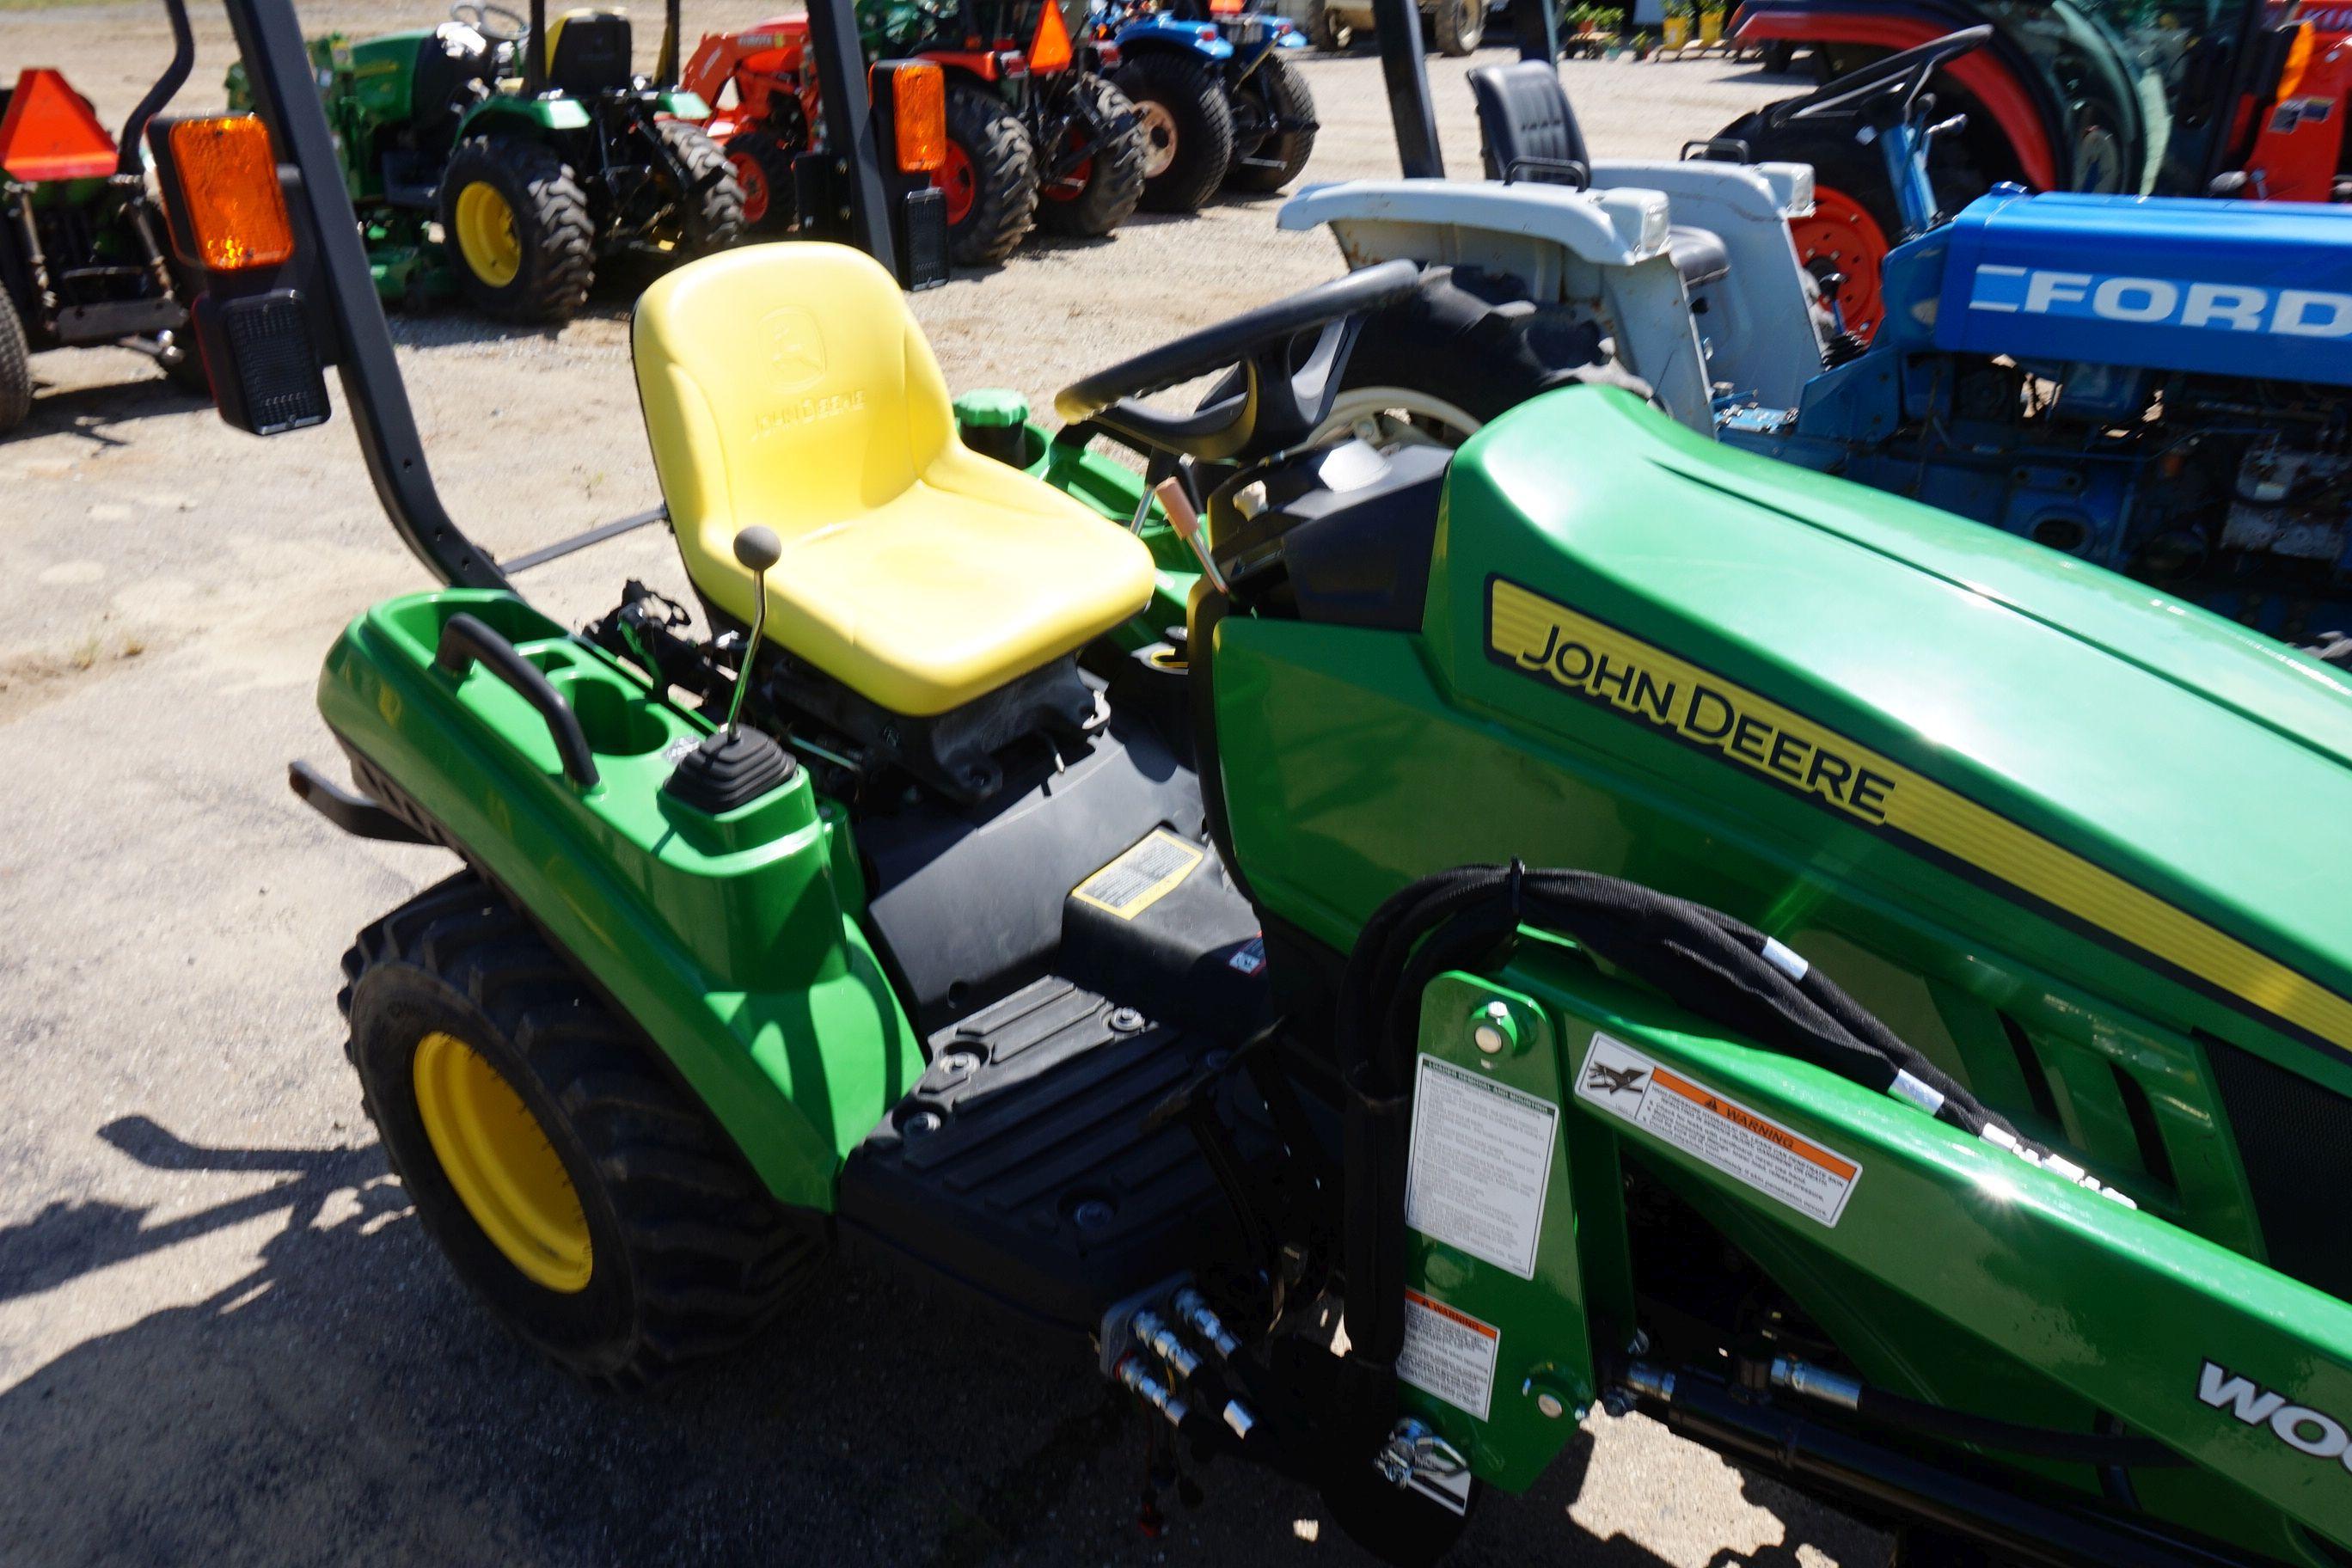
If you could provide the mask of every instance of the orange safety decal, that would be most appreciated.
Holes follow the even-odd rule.
[[[1605,1033],[1594,1032],[1578,1072],[1576,1096],[1769,1197],[1833,1228],[1863,1173],[1858,1163],[1659,1062]]]

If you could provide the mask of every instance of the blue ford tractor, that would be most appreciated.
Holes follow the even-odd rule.
[[[1897,190],[1906,236],[1885,263],[1885,322],[1866,344],[1835,316],[1840,280],[1798,266],[1785,224],[1810,210],[1810,173],[1801,165],[1745,163],[1738,146],[1710,142],[1679,163],[1591,161],[1555,70],[1541,59],[1473,71],[1491,180],[1472,185],[1421,178],[1319,187],[1285,207],[1286,227],[1329,225],[1358,266],[1406,255],[1452,270],[1367,331],[1354,356],[1361,408],[1456,440],[1513,404],[1569,378],[1631,377],[1687,426],[1744,447],[1931,503],[2123,574],[2287,641],[2351,650],[2352,564],[2352,205],[2044,194],[2004,184],[1949,215],[1927,174],[1936,145],[1964,130],[1960,116],[1940,117],[1927,88],[1937,68],[1984,42],[1981,26],[1879,61],[1783,110],[1879,153]],[[1401,363],[1443,357],[1452,397],[1402,405],[1389,392]]]
[[[1223,185],[1259,195],[1279,191],[1297,176],[1311,153],[1318,127],[1311,91],[1286,53],[1307,48],[1307,38],[1293,23],[1262,10],[1256,0],[1115,0],[1096,11],[1097,32],[1116,46],[1121,64],[1114,79],[1137,105],[1148,142],[1143,206],[1165,212],[1196,211]]]

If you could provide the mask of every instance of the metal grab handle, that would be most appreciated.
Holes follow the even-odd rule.
[[[572,709],[542,673],[509,642],[474,616],[461,613],[451,617],[442,629],[436,654],[436,668],[461,681],[477,662],[520,694],[545,720],[569,780],[583,790],[596,787],[600,776],[583,731]]]

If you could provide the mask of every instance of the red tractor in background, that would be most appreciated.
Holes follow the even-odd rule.
[[[1034,224],[1076,237],[1105,235],[1133,212],[1142,194],[1146,149],[1141,121],[1123,93],[1098,71],[1097,47],[1077,44],[1061,7],[1052,0],[1033,0],[1034,20],[1021,16],[1021,0],[984,6],[966,2],[944,23],[932,18],[916,31],[864,39],[867,59],[887,56],[935,62],[945,74],[944,100],[934,160],[925,165],[944,195],[950,253],[961,266],[991,266],[1007,258]],[[714,106],[709,132],[725,148],[746,193],[746,219],[757,232],[790,229],[797,222],[790,174],[793,160],[812,150],[812,127],[823,125],[816,78],[806,63],[806,16],[788,14],[734,33],[706,36],[685,68],[682,84]]]
[[[714,113],[705,129],[728,154],[743,192],[746,226],[756,235],[786,232],[799,226],[793,160],[814,149],[813,128],[823,124],[819,87],[808,53],[809,26],[804,13],[773,17],[735,33],[706,35],[685,68],[680,84],[712,106]],[[920,142],[917,169],[904,169],[910,153],[901,148],[902,172],[919,173],[934,181],[943,157],[943,132]]]
[[[1948,214],[2002,180],[2046,190],[2321,202],[2346,199],[2352,158],[2344,126],[2352,90],[2352,5],[2309,6],[2263,0],[1746,0],[1733,26],[1738,42],[1763,47],[1767,64],[1787,68],[1801,47],[1827,85],[1880,58],[1987,23],[1995,32],[1988,45],[1948,62],[1930,83],[1938,113],[1966,120],[1931,142],[1930,170],[1940,205]],[[1816,170],[1815,213],[1791,225],[1801,258],[1833,287],[1845,327],[1865,340],[1882,314],[1880,272],[1886,252],[1907,237],[1882,158],[1853,136],[1852,122],[1789,111],[1804,100],[1769,106],[1723,129],[1753,159],[1808,163]]]

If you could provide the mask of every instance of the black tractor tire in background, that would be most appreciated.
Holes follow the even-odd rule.
[[[1380,389],[1398,394],[1379,406],[1412,415],[1425,437],[1451,444],[1535,396],[1573,384],[1618,385],[1647,397],[1649,389],[1608,356],[1599,327],[1571,320],[1564,310],[1507,311],[1454,282],[1450,269],[1432,268],[1412,298],[1367,316],[1341,374],[1340,409],[1355,395]],[[1475,422],[1471,430],[1446,417],[1444,432],[1431,427],[1439,404]]]
[[[793,162],[795,153],[776,133],[763,129],[739,132],[727,142],[724,149],[742,195],[742,216],[746,232],[755,237],[784,233],[796,226],[798,216]]]
[[[461,142],[445,169],[440,188],[439,216],[461,292],[473,307],[496,319],[521,323],[555,324],[567,321],[585,304],[593,279],[596,239],[584,193],[562,158],[546,144],[521,138],[493,136]],[[498,284],[478,275],[467,261],[457,241],[457,205],[464,189],[477,183],[488,184],[504,198],[511,211],[521,254],[520,267],[511,279]]]
[[[1088,156],[1061,181],[1042,186],[1037,226],[1057,235],[1095,238],[1111,233],[1134,212],[1143,195],[1147,150],[1143,126],[1135,104],[1109,79],[1087,71],[1070,85],[1073,114],[1069,135],[1085,138]]]
[[[5,288],[0,288],[0,435],[5,435],[23,423],[29,415],[33,398],[33,387],[26,335],[16,305]]]
[[[1328,53],[1347,53],[1352,48],[1355,39],[1355,29],[1328,5],[1318,4],[1310,18],[1309,30],[1312,40],[1319,48]]]
[[[669,154],[688,175],[672,223],[662,226],[674,243],[678,259],[689,259],[725,249],[741,242],[747,232],[743,211],[743,191],[727,154],[699,125],[679,121],[660,121],[653,128]]]
[[[1146,174],[1141,205],[1156,212],[1186,213],[1196,211],[1213,196],[1232,166],[1234,136],[1234,117],[1220,74],[1206,63],[1171,52],[1157,50],[1129,57],[1115,78],[1143,120],[1147,143]]]
[[[596,999],[530,924],[470,872],[429,889],[363,931],[343,962],[349,983],[340,999],[351,1027],[347,1052],[360,1077],[365,1108],[421,1221],[463,1280],[507,1330],[580,1377],[613,1387],[645,1386],[689,1360],[741,1343],[814,1274],[824,1251],[821,1224],[776,1204],[703,1105],[682,1089],[639,1037]],[[415,1060],[425,1040],[446,1034],[488,1064],[535,1122],[575,1190],[593,1248],[585,1284],[567,1292],[533,1280],[488,1237],[454,1186],[420,1113]]]
[[[1262,194],[1280,191],[1300,174],[1311,155],[1316,139],[1314,98],[1301,72],[1277,54],[1269,53],[1242,83],[1235,100],[1248,99],[1249,108],[1236,121],[1255,117],[1262,127],[1284,120],[1307,128],[1286,131],[1266,130],[1253,147],[1242,145],[1245,138],[1238,137],[1227,182],[1238,190]]]
[[[999,265],[1012,254],[1033,225],[1040,200],[1038,163],[1028,132],[997,95],[968,82],[950,81],[946,97],[946,127],[950,164],[942,184],[969,182],[963,190],[948,190],[950,252],[954,261],[964,268]]]
[[[1464,58],[1475,53],[1484,40],[1486,0],[1434,0],[1432,19],[1433,38],[1440,53],[1450,58]]]

